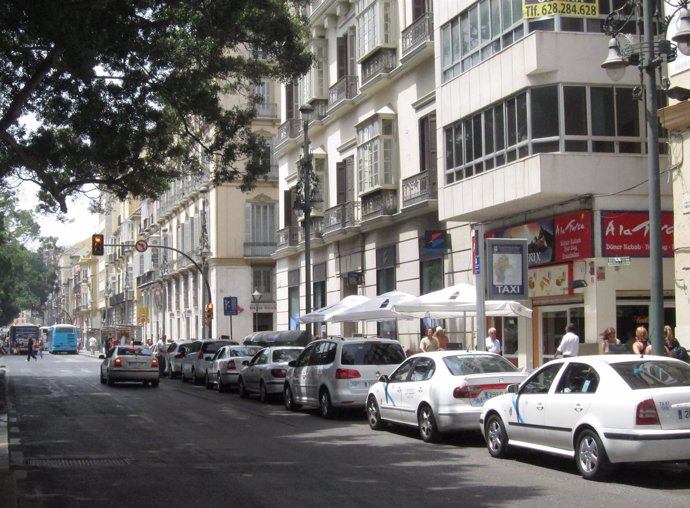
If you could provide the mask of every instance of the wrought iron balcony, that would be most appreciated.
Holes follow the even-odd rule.
[[[356,206],[355,202],[346,202],[327,209],[324,214],[323,225],[323,234],[330,233],[359,225],[358,209]]]
[[[344,76],[329,88],[329,99],[328,104],[329,108],[334,106],[344,100],[353,98],[357,95],[358,87],[358,79],[356,75],[352,76]]]
[[[394,215],[398,210],[397,190],[380,190],[378,191],[367,195],[361,198],[362,204],[362,220],[367,220],[382,216]]]
[[[277,248],[279,249],[291,246],[297,246],[299,242],[299,228],[295,226],[291,226],[278,230],[277,235]]]
[[[244,257],[269,257],[275,252],[277,244],[274,242],[244,242]]]
[[[402,180],[402,206],[403,208],[434,199],[437,199],[437,190],[436,173],[432,171],[425,171]]]
[[[311,239],[318,239],[322,238],[323,225],[323,221],[321,217],[315,217],[311,216],[311,227],[310,229]],[[300,226],[299,231],[299,242],[303,244],[305,235],[304,232],[304,228]]]
[[[288,139],[296,138],[300,134],[301,123],[299,119],[293,119],[288,120],[279,126],[278,130],[277,139],[277,143],[280,143]]]
[[[403,30],[402,35],[402,55],[403,57],[410,53],[422,43],[432,41],[433,39],[433,14],[429,12],[426,13],[411,25]]]
[[[397,52],[395,48],[379,48],[361,64],[362,74],[362,85],[363,85],[381,73],[387,73],[395,69],[397,65]]]

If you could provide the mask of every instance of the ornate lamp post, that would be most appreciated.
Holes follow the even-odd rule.
[[[295,204],[295,208],[303,211],[304,236],[305,280],[305,314],[311,312],[311,223],[312,194],[316,187],[317,182],[313,170],[311,155],[309,148],[310,142],[308,133],[310,117],[314,110],[313,106],[309,104],[304,104],[299,109],[302,116],[303,124],[303,152],[302,157],[299,162],[300,174],[300,179],[297,188]],[[311,336],[311,324],[307,323],[306,328],[307,335]]]
[[[674,61],[679,48],[684,54],[690,53],[690,14],[687,9],[687,0],[676,5],[676,10],[661,22],[663,30],[658,33],[665,34],[671,20],[679,13],[677,25],[678,30],[673,39],[674,43],[665,39],[654,39],[655,30],[654,15],[656,4],[653,0],[628,0],[623,6],[609,14],[604,25],[604,31],[610,36],[608,57],[601,65],[612,80],[617,81],[622,78],[626,67],[630,65],[638,67],[641,75],[641,85],[644,89],[648,164],[650,255],[650,295],[649,332],[654,354],[663,354],[664,349],[663,320],[664,299],[663,294],[663,264],[661,238],[661,199],[659,165],[658,106],[657,101],[657,70],[661,69],[662,64]],[[635,35],[622,33],[629,27],[635,29]],[[664,89],[668,88],[668,78],[662,77]]]
[[[262,294],[256,287],[251,295],[254,304],[253,321],[253,331],[256,332],[257,330],[257,317],[258,309],[257,305],[262,297]]]
[[[208,267],[207,260],[210,255],[210,250],[207,227],[206,216],[206,195],[208,191],[206,187],[202,187],[200,191],[202,202],[201,229],[200,242],[200,252],[202,271],[202,280],[205,282],[208,290]],[[211,302],[211,294],[205,295],[202,288],[202,312],[206,313],[207,304]],[[206,326],[206,317],[204,313],[202,320],[202,337],[206,336],[205,328]],[[208,321],[208,339],[212,338],[212,320]]]

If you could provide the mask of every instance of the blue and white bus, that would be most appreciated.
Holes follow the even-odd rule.
[[[78,329],[76,326],[69,324],[55,324],[50,327],[49,333],[50,339],[48,350],[51,354],[58,353],[67,353],[74,354],[78,353]]]

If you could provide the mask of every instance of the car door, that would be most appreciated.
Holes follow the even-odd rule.
[[[263,349],[252,358],[244,370],[242,370],[242,378],[246,389],[252,392],[259,392],[259,384],[261,377],[262,370],[264,369],[268,361],[269,354],[269,350]]]
[[[555,389],[548,396],[545,413],[545,425],[549,430],[544,436],[544,444],[557,448],[569,450],[573,450],[572,431],[580,420],[586,416],[599,384],[599,375],[593,367],[587,364],[571,360],[563,370]]]
[[[401,409],[402,401],[402,395],[405,385],[414,366],[415,359],[411,358],[403,362],[389,377],[387,383],[382,383],[383,395],[380,401],[380,411],[382,419],[394,421],[402,421]]]
[[[210,362],[208,373],[211,382],[218,382],[218,374],[221,369],[221,362],[224,357],[227,347],[223,347],[215,353]]]
[[[290,378],[290,385],[295,401],[299,403],[304,403],[306,400],[306,394],[305,387],[307,380],[308,372],[310,368],[311,358],[314,353],[315,348],[318,344],[314,343],[310,345],[303,351],[295,362],[295,366],[292,370]]]
[[[400,405],[401,420],[408,424],[417,425],[417,410],[422,400],[429,400],[428,395],[431,384],[431,379],[435,372],[435,363],[433,359],[428,357],[419,357],[415,359],[413,368],[408,378],[407,382],[402,385],[402,389]],[[431,409],[436,410],[436,408]]]
[[[550,362],[534,373],[520,388],[517,394],[513,395],[512,406],[508,412],[509,418],[507,424],[509,439],[534,443],[542,442],[545,429],[545,409],[549,392],[564,363],[554,363]]]

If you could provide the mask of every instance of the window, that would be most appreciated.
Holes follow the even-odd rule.
[[[413,382],[425,381],[431,378],[435,372],[435,362],[430,358],[423,357],[418,359],[415,363],[414,368],[410,376],[410,381]]]
[[[547,365],[532,376],[525,382],[520,391],[521,394],[543,394],[548,393],[552,383],[563,364],[556,364],[552,365]]]
[[[254,266],[252,276],[253,280],[252,291],[257,290],[261,293],[261,302],[267,302],[274,301],[275,299],[272,292],[273,282],[272,284],[273,272],[272,267],[264,267]]]
[[[376,250],[376,273],[377,295],[383,294],[396,289],[396,272],[395,268],[396,260],[396,255],[395,246],[390,246]],[[397,324],[395,320],[389,321],[377,321],[377,333],[379,337],[393,338],[397,337]]]
[[[432,259],[423,259],[420,263],[420,294],[424,295],[431,292],[443,289],[443,256]]]
[[[426,171],[435,172],[437,168],[436,127],[436,114],[434,112],[422,117],[419,121],[420,162],[420,172]]]
[[[398,368],[396,370],[390,377],[389,382],[402,382],[407,380],[409,375],[412,370],[414,362],[414,359],[408,360]]]
[[[358,0],[357,19],[358,58],[362,58],[381,46],[386,45],[390,46],[397,38],[397,34],[394,33],[394,7],[390,0]]]
[[[383,186],[392,186],[394,182],[394,164],[393,160],[394,144],[394,119],[376,117],[375,119],[357,129],[357,169],[359,192],[363,193],[377,189]]]
[[[276,246],[275,233],[277,229],[276,224],[276,203],[247,203],[245,206],[245,242],[250,245],[260,250],[255,253],[267,256],[270,256]],[[263,248],[264,252],[259,252]]]
[[[595,393],[598,386],[599,378],[597,373],[590,365],[576,363],[569,364],[561,377],[556,389],[556,393]]]

